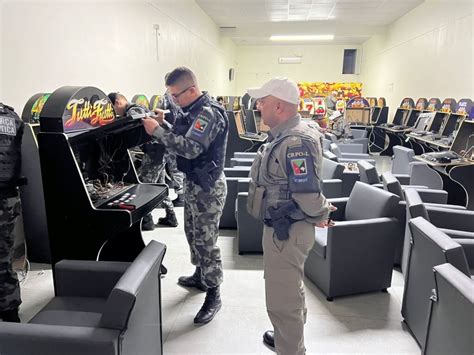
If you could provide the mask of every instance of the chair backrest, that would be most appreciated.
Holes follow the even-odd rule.
[[[354,186],[348,200],[345,211],[345,220],[359,220],[384,217],[392,217],[396,215],[398,206],[399,198],[395,195],[386,191],[358,181]]]
[[[405,174],[410,175],[410,170],[409,163],[414,160],[414,153],[413,149],[408,148],[401,146],[394,146],[393,149],[394,154],[391,172],[394,174]]]
[[[338,158],[342,158],[342,155],[340,149],[337,144],[333,143],[330,144],[330,149],[332,153],[336,155]]]
[[[436,294],[431,300],[431,304],[429,318],[427,329],[427,336],[425,344],[422,344],[423,354],[437,355],[452,354],[472,354],[474,350],[474,337],[472,336],[474,332],[474,280],[467,276],[450,264],[446,263],[434,267],[435,290]]]
[[[367,136],[367,130],[363,129],[351,129],[351,133],[354,139],[366,138]]]
[[[405,286],[402,305],[402,313],[406,322],[419,344],[423,344],[425,340],[429,306],[429,299],[431,295],[431,291],[435,286],[432,271],[435,266],[448,262],[467,275],[469,275],[469,269],[465,255],[461,246],[451,238],[439,230],[433,225],[422,217],[418,217],[409,221],[412,237],[412,243],[409,251],[407,269],[405,273]]]
[[[359,171],[360,177],[360,181],[371,185],[375,184],[380,183],[380,181],[377,170],[376,170],[375,166],[368,162],[364,160],[359,160],[357,163]]]
[[[322,167],[322,174],[321,178],[322,180],[331,179],[341,179],[342,181],[343,173],[345,168],[343,164],[340,164],[324,157],[323,156]]]
[[[441,190],[443,187],[443,182],[441,176],[437,172],[432,169],[426,164],[422,162],[411,162],[410,165],[411,172],[410,175],[410,185],[418,185],[425,186],[431,189],[436,189]]]
[[[402,200],[404,200],[404,196],[402,188],[400,183],[391,172],[386,172],[382,174],[382,179],[383,185],[385,190],[398,196]]]
[[[152,280],[157,279],[159,283],[159,271],[163,257],[166,251],[166,246],[155,241],[151,241],[140,253],[119,280],[111,292],[107,300],[100,322],[100,326],[106,328],[118,329],[122,330],[127,328],[129,319],[137,300],[141,295],[142,291],[147,289],[146,284]]]

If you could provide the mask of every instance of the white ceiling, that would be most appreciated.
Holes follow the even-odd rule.
[[[379,33],[387,26],[423,2],[425,0],[196,0],[197,4],[221,27],[237,27],[228,29],[222,29],[223,34],[231,38],[238,44],[270,44],[268,37],[272,35],[299,34],[334,34],[335,38],[330,44],[360,44],[375,34]]]

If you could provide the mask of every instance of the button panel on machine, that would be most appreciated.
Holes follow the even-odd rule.
[[[127,192],[120,197],[106,204],[107,208],[117,208],[130,210],[134,210],[136,207],[133,203],[134,198],[135,200],[136,194],[131,194]]]

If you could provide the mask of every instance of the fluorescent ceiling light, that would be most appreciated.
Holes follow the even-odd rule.
[[[271,41],[327,41],[332,40],[334,39],[334,35],[272,35],[270,38]]]

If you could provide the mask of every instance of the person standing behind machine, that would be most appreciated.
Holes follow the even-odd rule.
[[[260,147],[251,169],[247,209],[252,216],[263,221],[264,227],[262,240],[264,256],[264,271],[267,312],[275,331],[266,331],[263,337],[264,343],[275,348],[278,355],[305,355],[304,338],[304,326],[306,318],[306,311],[303,280],[304,276],[304,263],[315,241],[315,227],[327,227],[330,207],[321,191],[321,171],[322,159],[321,136],[314,123],[302,121],[298,113],[299,93],[297,84],[285,78],[276,78],[270,80],[260,88],[247,90],[250,97],[258,99],[257,106],[266,125],[270,127],[268,143]]]
[[[163,145],[156,142],[150,142],[142,145],[143,157],[138,173],[140,181],[147,183],[165,183],[165,177],[164,172],[165,164],[164,160],[165,148]],[[150,111],[142,106],[129,103],[125,96],[119,93],[110,93],[108,96],[114,106],[114,110],[118,116],[124,116],[133,111],[147,113]],[[178,222],[174,210],[173,204],[168,195],[162,202],[160,207],[165,209],[166,216],[159,219],[156,226],[161,226],[178,227]],[[149,213],[143,218],[142,225],[142,229],[146,231],[153,230],[155,227],[151,213]]]
[[[182,172],[178,170],[176,160],[176,155],[169,150],[165,150],[164,156],[165,164],[175,191],[177,196],[172,202],[175,207],[184,207],[184,200],[183,196],[184,190],[184,176]],[[172,121],[167,119],[167,121],[173,125],[176,119],[182,112],[180,107],[175,104],[172,98],[167,90],[161,98],[157,107],[163,110],[168,110],[171,112],[165,116],[167,117],[165,118],[172,117]],[[165,177],[166,170],[162,170],[163,177]],[[165,81],[169,74],[168,72],[165,77]]]
[[[4,104],[0,103],[0,318],[5,322],[21,322],[18,313],[21,302],[19,281],[12,265],[14,238],[14,230],[17,219],[21,211],[21,205],[18,190],[21,168],[21,146],[24,127],[24,123],[14,111],[14,109]]]
[[[144,119],[144,127],[148,134],[152,135],[168,149],[176,154],[178,167],[185,175],[184,213],[185,223],[185,232],[190,248],[192,264],[196,266],[193,276],[179,278],[178,283],[186,287],[194,287],[207,292],[205,302],[194,319],[194,324],[206,324],[212,320],[221,307],[220,288],[223,278],[221,254],[217,243],[219,228],[219,222],[225,201],[227,191],[224,173],[223,174],[228,131],[228,120],[224,109],[205,92],[201,92],[194,73],[188,68],[180,67],[173,70],[166,79],[166,85],[172,98],[183,109],[183,114],[178,117],[173,128],[165,123],[163,111],[156,110],[157,115],[156,120],[151,118]]]

